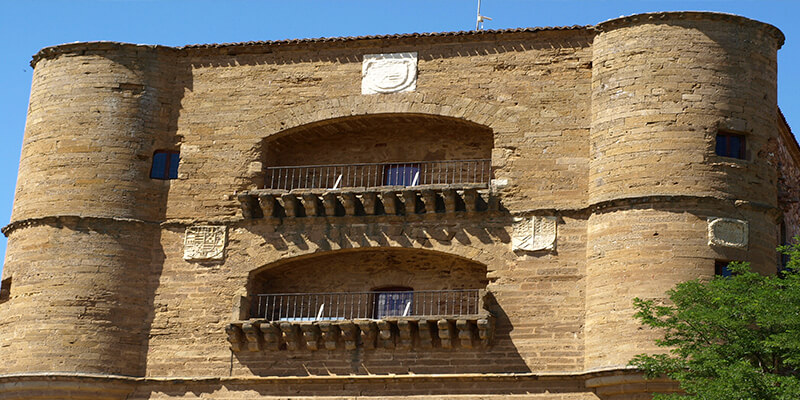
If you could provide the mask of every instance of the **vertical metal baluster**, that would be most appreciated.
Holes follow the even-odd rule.
[[[349,317],[350,315],[352,319],[352,315],[354,315],[354,303],[351,298],[350,301],[350,308]]]

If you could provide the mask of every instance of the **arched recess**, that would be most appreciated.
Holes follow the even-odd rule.
[[[281,132],[264,140],[263,161],[266,166],[293,166],[313,164],[337,164],[482,159],[490,159],[493,140],[491,128],[464,120],[427,114],[405,113],[385,113],[335,118],[305,125]]]
[[[362,140],[359,147],[365,150],[367,145],[373,146],[368,150],[357,153],[359,159],[375,160],[378,156],[386,158],[375,162],[409,161],[421,161],[441,156],[452,159],[469,155],[469,151],[462,152],[456,149],[464,146],[465,142],[480,143],[481,153],[489,159],[498,137],[518,131],[518,120],[526,111],[517,108],[513,109],[470,99],[431,95],[423,95],[418,93],[380,96],[349,96],[309,102],[296,107],[280,110],[243,125],[241,130],[253,134],[259,141],[252,146],[254,157],[250,162],[260,162],[263,166],[320,164],[324,161],[315,157],[344,153],[327,148],[321,144],[315,146],[315,142],[324,136],[327,143],[335,143],[337,138],[345,138],[344,132],[371,131],[370,136],[389,138],[394,142],[406,143],[420,149],[429,145],[417,139],[427,136],[427,140],[443,139],[451,146],[439,155],[433,147],[430,154],[421,154],[416,157],[423,160],[411,160],[413,155],[403,151],[404,146],[389,148],[390,144],[371,139]],[[264,187],[264,170],[257,172],[251,168],[251,187]],[[465,133],[471,140],[447,141],[447,135],[457,136]],[[295,152],[297,157],[281,160],[290,152]],[[422,130],[426,125],[433,129]],[[359,162],[351,159],[347,162]],[[424,131],[428,135],[420,135]]]
[[[485,289],[488,283],[486,265],[460,256],[429,250],[393,247],[338,250],[280,260],[252,271],[248,280],[248,296],[251,300],[251,313],[256,312],[259,295],[347,293],[366,292],[389,287],[411,288],[415,291],[454,291],[466,289]]]

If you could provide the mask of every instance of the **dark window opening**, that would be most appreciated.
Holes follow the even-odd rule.
[[[385,288],[376,289],[376,300],[374,303],[374,319],[380,319],[385,317],[398,316],[407,316],[411,315],[413,296],[413,289],[408,287],[389,287]]]
[[[716,260],[715,263],[715,275],[717,276],[728,277],[734,276],[733,275],[732,271],[728,268],[728,263],[729,265],[730,261]]]
[[[11,282],[12,283],[11,277],[10,277],[0,281],[0,302],[4,302],[8,300],[9,300],[10,296]]]
[[[178,174],[178,168],[180,160],[180,156],[178,151],[171,151],[159,150],[154,153],[152,165],[150,174],[150,178],[166,180],[171,179],[176,179]]]
[[[717,132],[715,153],[720,156],[741,159],[745,159],[746,141],[743,135],[723,131]]]
[[[390,186],[417,186],[420,182],[420,164],[388,164],[384,166],[384,184]]]

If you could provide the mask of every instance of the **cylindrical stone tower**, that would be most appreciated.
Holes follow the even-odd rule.
[[[0,306],[0,374],[32,372],[58,372],[142,375],[153,302],[155,258],[159,258],[158,239],[169,182],[148,179],[154,149],[174,146],[174,132],[170,132],[171,95],[174,74],[170,66],[171,49],[109,43],[85,43],[45,49],[34,58],[34,75],[12,219],[5,231],[9,238],[3,277],[12,279],[9,299]]]
[[[776,54],[784,36],[772,26],[738,16],[710,13],[680,12],[637,15],[608,21],[597,26],[599,32],[593,43],[592,116],[590,143],[589,199],[593,211],[588,223],[586,323],[585,327],[586,366],[589,370],[624,366],[634,354],[655,350],[652,333],[642,330],[633,316],[633,298],[659,298],[678,282],[713,275],[715,262],[746,260],[765,267],[776,265],[778,238],[775,223],[777,170],[766,149],[777,136]],[[732,218],[749,224],[749,243],[740,247],[709,245],[708,218]],[[714,150],[718,132],[732,132],[746,140],[744,159],[716,155]]]

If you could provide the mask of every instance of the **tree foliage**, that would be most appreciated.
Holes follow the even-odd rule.
[[[710,400],[761,399],[800,400],[800,245],[796,244],[779,249],[791,257],[786,269],[778,276],[765,276],[751,271],[748,263],[731,263],[728,268],[735,274],[730,277],[716,277],[708,281],[694,280],[682,283],[667,292],[670,302],[660,303],[653,300],[635,299],[636,316],[644,325],[660,330],[665,335],[655,343],[667,349],[668,353],[654,355],[640,354],[631,359],[631,364],[641,369],[647,377],[666,376],[678,381],[685,394],[656,394],[654,400],[695,399]]]

